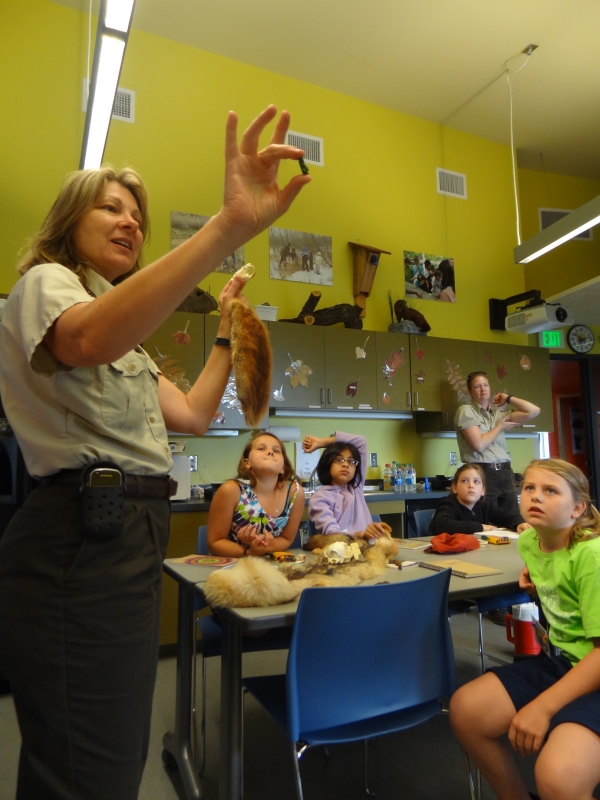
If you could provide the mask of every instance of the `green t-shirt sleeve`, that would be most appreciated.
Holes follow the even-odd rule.
[[[600,561],[595,548],[585,548],[585,542],[574,547],[581,547],[581,555],[578,559],[574,577],[578,588],[579,600],[583,628],[587,639],[600,638]]]

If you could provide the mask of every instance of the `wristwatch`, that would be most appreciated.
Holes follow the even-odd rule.
[[[510,404],[512,397],[512,395],[507,395],[506,401],[505,402],[506,404]]]

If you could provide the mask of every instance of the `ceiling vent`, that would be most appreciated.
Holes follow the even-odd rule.
[[[466,175],[440,168],[436,168],[437,190],[438,193],[467,200],[466,179]]]
[[[304,157],[304,161],[308,163],[320,166],[324,166],[323,148],[323,139],[309,135],[292,131],[288,131],[286,135],[286,144],[302,149],[305,153]]]
[[[112,119],[116,119],[127,122],[134,123],[135,119],[135,91],[121,88],[118,88],[116,94],[113,106]],[[88,85],[87,78],[83,82],[82,109],[85,113],[87,109]]]
[[[571,213],[572,210],[544,208],[538,208],[539,214],[540,231],[542,231],[561,219]],[[590,228],[575,236],[573,239],[587,241],[592,241],[593,239],[592,229]]]

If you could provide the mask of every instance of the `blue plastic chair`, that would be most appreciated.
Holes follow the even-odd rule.
[[[305,589],[299,603],[288,658],[286,674],[248,678],[242,681],[244,688],[253,695],[284,730],[292,743],[298,800],[303,800],[299,760],[308,746],[365,740],[365,785],[367,789],[366,739],[410,728],[435,716],[442,710],[440,700],[451,695],[455,685],[453,648],[447,614],[450,569],[426,577],[404,582],[377,585]],[[340,680],[343,685],[343,697],[340,693]]]
[[[429,524],[434,513],[435,509],[423,509],[414,511],[414,519],[418,538],[430,535],[429,528]]]
[[[197,769],[200,774],[204,773],[206,757],[206,698],[207,690],[206,667],[206,658],[221,657],[222,647],[222,628],[211,614],[197,618],[201,636],[201,682],[202,690],[201,734],[200,755],[196,737],[196,685],[195,668],[193,672],[193,722],[195,759]],[[287,649],[290,645],[292,632],[288,627],[269,630],[265,635],[258,637],[242,637],[242,653]],[[198,528],[197,549],[197,555],[208,555],[207,533],[208,528],[205,524]],[[196,611],[207,606],[199,597],[196,604]],[[300,547],[300,533],[298,533],[292,547]]]

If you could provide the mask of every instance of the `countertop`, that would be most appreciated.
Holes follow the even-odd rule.
[[[439,499],[447,496],[449,491],[438,491],[407,493],[403,492],[398,493],[379,491],[375,492],[366,492],[364,496],[367,504],[376,502],[399,501],[411,502],[419,500],[432,499]],[[210,501],[193,499],[174,501],[171,502],[171,509],[173,513],[181,512],[208,511],[210,507]],[[305,505],[308,505],[309,498],[305,498]]]

